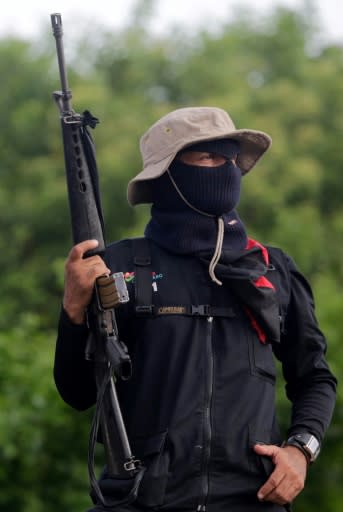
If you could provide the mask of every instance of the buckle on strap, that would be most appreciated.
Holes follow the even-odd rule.
[[[202,305],[196,306],[192,305],[191,308],[191,315],[194,316],[211,316],[211,306],[209,305]]]
[[[142,306],[137,306],[135,307],[135,311],[137,315],[152,315],[154,311],[154,307],[151,305],[140,305]]]
[[[149,266],[151,263],[151,258],[148,256],[135,256],[134,259],[134,264],[137,266]]]

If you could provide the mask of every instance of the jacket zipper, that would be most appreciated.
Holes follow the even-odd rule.
[[[208,362],[207,372],[205,406],[204,417],[204,434],[203,453],[202,476],[202,493],[200,502],[197,508],[197,512],[206,512],[206,504],[209,492],[209,466],[211,451],[212,428],[211,419],[211,411],[213,391],[213,384],[214,362],[212,342],[212,333],[213,317],[207,317],[206,342],[206,358]]]

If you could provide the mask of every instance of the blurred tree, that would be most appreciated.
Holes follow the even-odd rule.
[[[228,109],[239,128],[247,127],[264,130],[273,136],[273,147],[258,166],[244,179],[240,213],[251,235],[263,242],[281,246],[289,252],[313,283],[321,324],[329,339],[329,359],[339,379],[343,371],[343,350],[340,342],[343,314],[341,295],[343,268],[341,255],[343,238],[342,181],[343,154],[340,145],[342,133],[342,46],[318,45],[318,21],[310,1],[297,11],[277,7],[267,18],[256,20],[254,13],[241,9],[231,23],[224,20],[216,32],[201,31],[192,35],[175,26],[170,34],[156,36],[149,30],[154,2],[139,1],[127,26],[112,34],[96,26],[96,33],[73,42],[70,75],[74,109],[81,112],[88,107],[101,121],[94,134],[96,144],[108,241],[141,234],[149,214],[149,206],[128,208],[125,192],[127,181],[142,168],[138,149],[139,137],[151,123],[171,109],[186,105],[212,105]],[[37,45],[14,39],[0,39],[1,106],[0,135],[1,173],[0,206],[0,254],[2,299],[0,303],[0,403],[3,413],[0,420],[0,508],[9,512],[58,512],[62,510],[85,511],[88,502],[86,469],[89,413],[76,413],[63,404],[54,387],[52,373],[55,328],[63,287],[63,263],[71,243],[62,148],[58,112],[51,98],[52,90],[60,88],[52,38],[50,34]],[[294,510],[313,511],[313,502],[323,512],[339,512],[343,506],[341,453],[343,398],[340,391],[335,417],[320,458],[311,471],[306,489],[297,502]],[[286,426],[289,406],[281,394],[279,402],[282,425]]]

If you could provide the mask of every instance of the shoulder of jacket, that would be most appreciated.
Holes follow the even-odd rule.
[[[268,251],[270,258],[270,263],[275,266],[280,270],[281,269],[289,275],[293,270],[296,270],[296,266],[293,260],[287,252],[278,247],[271,246],[267,246]]]
[[[133,258],[133,244],[134,238],[126,238],[113,242],[106,246],[104,257],[105,261],[109,264],[117,262],[120,266],[121,262],[130,262]]]
[[[268,253],[270,258],[270,269],[271,269],[268,273],[268,277],[273,283],[278,293],[280,301],[285,305],[288,305],[290,299],[291,289],[291,265],[290,267],[291,260],[288,255],[281,249],[277,247],[271,246],[267,246]]]
[[[130,238],[125,238],[111,243],[106,246],[106,252],[112,252],[119,251],[127,249],[132,249],[133,245],[136,241],[145,240],[145,238],[143,237],[134,237]]]
[[[267,245],[269,246],[266,246],[271,259],[275,259],[286,262],[289,258],[288,254],[280,248],[279,247],[271,246]]]

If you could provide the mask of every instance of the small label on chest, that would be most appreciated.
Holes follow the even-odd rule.
[[[181,314],[185,314],[186,312],[186,308],[182,306],[167,306],[165,307],[159,307],[158,310],[158,314]]]

